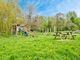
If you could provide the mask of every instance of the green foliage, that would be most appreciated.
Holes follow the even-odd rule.
[[[79,28],[79,24],[78,26],[79,21],[77,15],[75,11],[71,11],[67,13],[67,23],[66,27],[70,30],[78,30]]]
[[[17,15],[19,13],[19,10],[17,8],[14,7],[14,5],[10,5],[10,4],[2,3],[0,4],[0,33],[1,33],[1,35],[5,35],[6,36],[11,34],[11,29],[14,24],[17,24],[17,20],[18,20],[18,22],[21,21],[21,18],[20,19],[16,19]],[[13,7],[14,7],[14,8]]]
[[[69,11],[67,14],[67,18],[70,20],[72,17],[75,18],[77,17],[77,15],[75,11]]]
[[[48,22],[47,17],[41,16],[40,15],[39,20],[40,26],[39,24],[40,30],[45,32],[47,30]]]
[[[80,30],[80,18],[76,18],[74,21],[74,22],[79,28]]]
[[[62,13],[58,13],[57,15],[56,13],[55,20],[54,26],[55,26],[57,31],[60,30],[61,30],[65,27],[67,22],[64,14]]]

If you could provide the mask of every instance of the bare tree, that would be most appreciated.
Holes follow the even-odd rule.
[[[24,15],[27,15],[25,16],[27,21],[27,23],[29,27],[30,31],[32,27],[33,22],[34,24],[33,20],[36,20],[34,18],[36,17],[34,16],[36,12],[34,11],[36,11],[34,5],[32,4],[28,4],[27,7],[26,11],[28,12]]]

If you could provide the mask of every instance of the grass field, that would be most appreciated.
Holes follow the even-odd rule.
[[[70,39],[64,40],[55,40],[53,36],[38,35],[36,37],[32,37],[28,36],[30,37],[19,36],[15,36],[6,38],[0,37],[0,60],[80,60],[80,39],[79,41],[80,37],[80,36],[78,36],[74,39],[76,40],[68,40]]]

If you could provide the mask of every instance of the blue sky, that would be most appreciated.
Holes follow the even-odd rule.
[[[24,12],[28,9],[26,8],[28,4],[33,4],[35,8],[35,10],[36,10],[38,15],[48,16],[52,16],[59,12],[65,13],[65,14],[69,11],[75,11],[78,15],[79,17],[80,15],[80,0],[19,0],[19,5],[23,12]]]

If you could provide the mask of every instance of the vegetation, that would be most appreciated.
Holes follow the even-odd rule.
[[[36,11],[36,9],[34,5],[30,4],[27,7],[27,9],[24,14],[18,5],[18,0],[0,0],[0,60],[80,60],[80,40],[79,42],[80,38],[80,17],[78,17],[75,11],[70,11],[66,14],[60,12],[53,16],[45,16],[35,15]]]
[[[3,60],[54,60],[52,59],[57,60],[79,60],[80,58],[80,52],[79,54],[80,50],[79,51],[80,47],[80,43],[79,39],[80,41],[80,36],[78,36],[77,35],[76,40],[56,40],[55,41],[54,36],[48,35],[50,36],[45,36],[44,34],[38,33],[39,34],[34,37],[28,36],[30,37],[18,36],[16,37],[14,36],[7,38],[0,37],[0,43],[1,41],[0,46],[0,59]]]
[[[21,22],[21,19],[16,19],[20,16],[17,17],[17,16],[20,12],[19,9],[12,4],[2,3],[0,3],[0,31],[1,35],[10,35],[11,34],[10,30],[11,32],[12,25],[18,23],[20,20]],[[16,21],[18,20],[18,22]],[[14,9],[13,10],[13,8],[14,8]],[[16,13],[17,13],[17,14],[16,15]]]
[[[58,13],[54,16],[47,16],[49,17],[44,16],[40,16],[36,15],[35,17],[35,13],[34,13],[36,8],[34,8],[34,5],[29,4],[27,7],[27,13],[24,14],[26,15],[23,15],[18,5],[17,6],[18,2],[18,1],[13,0],[15,1],[7,0],[9,2],[4,2],[5,0],[1,2],[0,5],[0,35],[10,35],[11,33],[12,26],[16,24],[27,24],[29,28],[27,28],[33,31],[44,32],[53,32],[54,30],[54,32],[58,31],[62,31],[65,30],[66,31],[67,30],[72,31],[79,30],[80,28],[80,23],[79,25],[80,20],[79,22],[80,18],[78,17],[77,16],[77,15],[75,11],[71,11],[66,14],[60,13]]]

